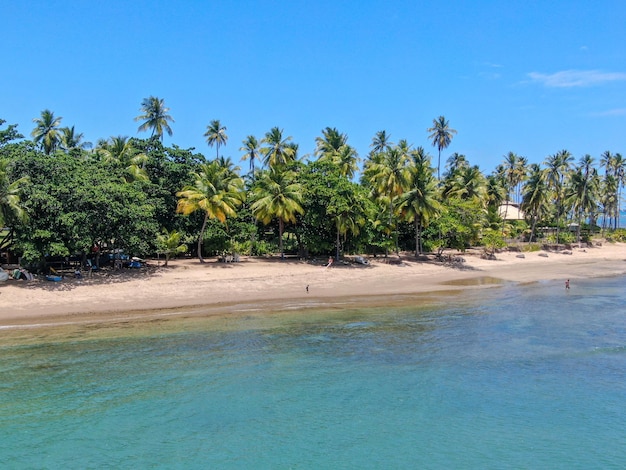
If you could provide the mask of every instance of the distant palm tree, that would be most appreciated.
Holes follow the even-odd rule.
[[[100,141],[97,148],[95,150],[97,155],[103,160],[120,166],[124,168],[126,172],[126,176],[124,178],[126,182],[139,181],[149,181],[148,175],[145,169],[145,165],[148,160],[147,155],[134,148],[129,138],[121,135],[116,137],[112,137],[107,141]]]
[[[335,128],[326,127],[322,132],[322,136],[315,139],[316,143],[315,155],[319,157],[326,155],[331,155],[338,152],[341,147],[347,144],[347,138],[346,134],[341,133]]]
[[[141,132],[151,130],[151,137],[155,136],[162,141],[164,132],[167,132],[170,137],[173,133],[169,123],[175,121],[168,113],[170,109],[164,106],[164,100],[154,96],[150,96],[142,101],[141,108],[142,115],[136,117],[134,121],[145,121],[139,126],[138,131]]]
[[[83,142],[83,133],[76,133],[74,125],[70,128],[66,127],[61,129],[62,133],[60,137],[60,145],[62,149],[68,152],[79,149],[83,150],[91,148],[92,145],[91,142]]]
[[[569,175],[570,166],[574,158],[568,150],[563,150],[546,158],[545,162],[546,166],[546,182],[548,186],[554,193],[556,202],[556,232],[557,244],[559,239],[560,223],[561,217],[563,213],[564,194],[563,194],[565,178]]]
[[[242,204],[245,197],[243,189],[243,180],[229,168],[221,165],[218,160],[200,165],[198,172],[193,174],[194,182],[176,194],[179,199],[177,207],[177,212],[188,215],[200,209],[205,214],[199,236],[197,248],[199,261],[203,264],[202,247],[207,222],[209,218],[218,220],[222,223],[226,222],[227,217],[235,217],[237,208]]]
[[[207,139],[208,145],[212,147],[214,144],[216,147],[216,157],[219,158],[219,147],[222,145],[226,145],[228,138],[226,132],[227,128],[221,125],[220,120],[212,120],[210,124],[207,126],[207,130],[204,135]]]
[[[462,200],[470,200],[484,207],[487,201],[487,181],[477,165],[462,168],[458,171],[451,185],[447,196],[456,197]]]
[[[275,170],[271,168],[260,174],[256,181],[253,190],[253,202],[251,209],[254,216],[265,225],[269,224],[274,218],[278,219],[279,225],[279,248],[282,258],[284,258],[283,238],[284,226],[286,222],[296,223],[296,214],[303,214],[302,201],[302,186],[294,180],[296,175],[293,171],[285,170]]]
[[[47,109],[46,109],[41,112],[41,118],[36,118],[32,120],[36,125],[35,129],[31,132],[31,135],[34,139],[35,143],[39,143],[44,153],[48,155],[56,149],[60,141],[59,127],[62,119],[62,117],[55,117],[53,112]]]
[[[529,241],[533,241],[537,222],[543,218],[548,213],[549,207],[550,191],[546,181],[546,170],[544,170],[537,164],[530,164],[528,171],[528,179],[525,184],[523,190],[521,208],[532,221]]]
[[[255,161],[259,159],[260,153],[259,143],[254,135],[249,135],[246,139],[242,141],[243,146],[238,150],[245,152],[241,159],[244,160],[250,159],[250,172],[254,177],[255,169]]]
[[[439,116],[438,118],[433,120],[433,127],[427,130],[431,133],[428,138],[432,139],[432,145],[438,148],[438,156],[437,179],[440,180],[440,171],[441,151],[449,146],[453,136],[458,132],[450,127],[449,123],[444,116]]]
[[[283,166],[295,161],[297,150],[297,144],[294,148],[291,135],[283,139],[283,130],[277,127],[273,127],[270,131],[267,132],[261,142],[265,146],[260,149],[261,153],[264,157],[264,164],[269,167],[274,169],[278,167]]]
[[[389,149],[390,149],[393,144],[390,140],[390,135],[387,134],[385,130],[381,130],[376,133],[372,140],[370,147],[373,154],[376,154],[384,152]]]

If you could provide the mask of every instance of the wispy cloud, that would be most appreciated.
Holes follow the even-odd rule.
[[[611,109],[609,110],[592,113],[591,115],[595,117],[603,117],[618,116],[622,116],[626,115],[626,108],[617,108],[615,109]]]
[[[549,87],[565,88],[566,87],[583,87],[599,85],[609,82],[626,80],[626,73],[610,72],[605,72],[597,70],[566,70],[550,74],[545,74],[536,72],[532,72],[527,74],[531,81]]]

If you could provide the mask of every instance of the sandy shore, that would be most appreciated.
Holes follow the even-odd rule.
[[[509,252],[497,254],[497,260],[482,260],[478,252],[460,254],[465,262],[445,263],[425,259],[418,261],[408,254],[398,258],[370,258],[369,266],[343,262],[326,269],[322,266],[323,260],[312,262],[293,260],[243,258],[237,263],[221,263],[214,259],[202,265],[195,259],[175,260],[165,269],[163,262],[151,261],[146,268],[136,270],[104,271],[80,280],[70,278],[56,283],[38,279],[30,282],[11,280],[0,285],[0,327],[80,321],[99,322],[146,318],[157,311],[219,313],[276,308],[303,308],[324,305],[350,305],[381,303],[392,297],[429,293],[440,296],[449,290],[492,286],[502,281],[527,282],[570,279],[574,289],[577,279],[626,274],[626,244],[606,244],[584,249],[575,248],[568,254],[533,252],[523,254]]]

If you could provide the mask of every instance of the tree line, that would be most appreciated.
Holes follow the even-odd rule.
[[[229,252],[256,255],[293,253],[303,257],[332,254],[337,258],[346,253],[386,254],[407,249],[419,254],[480,245],[492,250],[512,239],[561,243],[583,240],[594,229],[615,231],[619,226],[621,193],[626,177],[626,162],[619,153],[604,152],[598,160],[586,154],[577,161],[566,149],[546,157],[540,165],[510,151],[492,173],[486,174],[459,152],[448,156],[442,172],[441,155],[456,133],[444,116],[437,117],[425,134],[437,153],[436,169],[428,150],[402,139],[394,143],[385,130],[375,133],[368,154],[361,158],[344,133],[327,126],[315,140],[314,155],[300,156],[298,144],[279,127],[271,128],[261,139],[249,134],[239,148],[242,160],[249,160],[249,171],[245,173],[219,151],[228,143],[227,128],[218,120],[211,121],[204,133],[208,146],[216,149],[213,159],[191,149],[163,145],[163,134],[173,135],[171,117],[163,99],[152,96],[142,100],[138,131],[150,133],[148,138],[113,136],[91,145],[73,127],[61,127],[62,118],[44,109],[27,140],[13,123],[0,130],[0,224],[3,228],[0,249],[18,255],[27,263],[43,263],[47,257],[81,255],[84,259],[116,249],[139,257],[186,252],[203,262],[205,257]],[[524,220],[509,221],[507,211],[514,205],[523,211]],[[540,231],[539,227],[551,227],[551,232]]]

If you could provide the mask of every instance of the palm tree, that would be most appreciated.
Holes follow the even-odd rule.
[[[67,152],[74,150],[83,150],[91,148],[92,144],[89,142],[83,142],[83,133],[76,133],[74,125],[70,128],[66,127],[61,129],[60,144],[61,148]]]
[[[570,204],[577,219],[577,243],[580,243],[580,232],[583,219],[587,215],[591,215],[597,206],[597,184],[596,171],[593,167],[594,158],[589,155],[585,155],[580,160],[579,165],[571,175],[565,197]]]
[[[242,204],[245,197],[243,190],[243,180],[231,169],[221,165],[219,161],[214,161],[200,165],[198,172],[193,173],[194,183],[183,188],[184,189],[176,194],[179,199],[177,207],[177,212],[188,215],[198,210],[204,211],[204,217],[198,240],[197,248],[199,261],[203,264],[202,247],[207,222],[209,218],[218,220],[222,223],[226,223],[227,217],[235,217],[237,208]]]
[[[409,159],[407,155],[401,151],[398,147],[393,147],[380,154],[381,158],[380,162],[369,164],[366,175],[374,191],[374,196],[381,200],[385,200],[388,205],[389,213],[389,225],[390,229],[392,225],[394,203],[396,198],[402,194],[409,185],[410,181]]]
[[[434,179],[429,163],[425,164],[419,160],[417,165],[415,159],[410,168],[410,182],[406,192],[401,195],[398,207],[402,215],[407,222],[414,222],[415,226],[415,240],[416,244],[415,253],[416,258],[422,252],[421,233],[422,228],[428,226],[429,222],[441,212],[442,206],[438,199],[437,183]]]
[[[0,243],[0,249],[5,249],[13,242],[14,228],[13,223],[19,221],[24,222],[29,218],[21,200],[21,196],[23,187],[30,179],[26,176],[13,181],[10,180],[9,169],[10,161],[5,158],[0,159],[0,228],[4,228],[9,227],[9,232],[5,235]]]
[[[316,143],[315,155],[319,156],[331,155],[339,151],[342,146],[347,145],[347,138],[346,134],[341,133],[335,128],[326,127],[322,132],[322,136],[315,139]]]
[[[297,150],[297,146],[294,147],[291,135],[283,139],[283,130],[277,127],[273,127],[270,131],[267,132],[261,142],[261,143],[266,145],[260,149],[261,153],[264,157],[264,164],[273,169],[283,166],[295,161]]]
[[[568,150],[563,150],[551,156],[547,157],[545,162],[546,166],[546,181],[548,186],[554,193],[556,201],[556,218],[557,230],[556,232],[557,244],[559,239],[560,221],[563,214],[563,193],[565,178],[568,174],[573,157]]]
[[[165,254],[165,261],[164,266],[168,267],[168,262],[171,256],[186,252],[188,247],[184,244],[181,244],[181,240],[182,234],[175,230],[169,231],[164,228],[162,234],[157,234],[157,245],[159,252]]]
[[[477,165],[462,168],[457,172],[455,177],[451,183],[446,196],[452,197],[456,197],[462,200],[470,200],[484,207],[487,201],[487,181]]]
[[[378,131],[372,139],[372,142],[370,146],[372,150],[371,151],[372,154],[376,154],[384,152],[391,148],[393,144],[390,140],[390,135],[387,134],[385,130],[380,130],[382,131]]]
[[[151,130],[151,137],[155,136],[162,141],[164,131],[168,133],[171,136],[173,132],[168,122],[174,122],[173,118],[168,113],[170,109],[164,106],[164,100],[153,96],[147,97],[142,102],[140,111],[144,113],[133,120],[138,121],[145,121],[139,126],[138,131],[141,132]]]
[[[46,109],[41,112],[41,118],[36,118],[32,121],[37,125],[30,134],[34,139],[35,143],[39,143],[44,153],[48,155],[56,149],[60,141],[59,127],[62,119],[62,117],[55,117],[53,112],[47,109]]]
[[[457,131],[449,127],[449,123],[444,116],[439,116],[438,118],[433,120],[433,127],[426,130],[430,132],[429,139],[432,139],[432,145],[438,148],[438,156],[437,179],[440,180],[440,169],[441,151],[450,145],[453,135],[457,133]]]
[[[249,135],[246,139],[242,141],[243,146],[238,150],[245,152],[241,159],[244,160],[250,159],[250,172],[254,177],[255,169],[255,161],[260,157],[260,151],[259,144],[255,136]]]
[[[212,147],[215,145],[217,154],[216,153],[216,157],[219,158],[219,149],[220,145],[226,145],[228,138],[226,131],[227,130],[225,126],[222,126],[219,120],[212,120],[210,124],[207,126],[207,130],[204,135],[207,139],[208,145]]]
[[[277,218],[279,223],[279,248],[282,258],[284,258],[283,239],[284,226],[286,222],[296,223],[296,214],[303,214],[302,201],[302,186],[295,181],[295,172],[287,170],[277,170],[271,168],[261,173],[255,182],[253,190],[253,198],[255,202],[250,206],[254,216],[265,225],[269,224],[273,219]]]
[[[100,141],[96,150],[96,154],[105,161],[118,165],[124,168],[127,174],[124,178],[126,182],[139,181],[149,181],[148,175],[145,169],[145,165],[148,160],[147,155],[134,148],[130,140],[125,136],[112,137],[107,141]]]
[[[533,240],[537,222],[545,216],[548,212],[549,190],[546,180],[546,171],[542,169],[538,164],[531,164],[529,168],[529,176],[523,190],[521,208],[532,220],[529,242]]]

